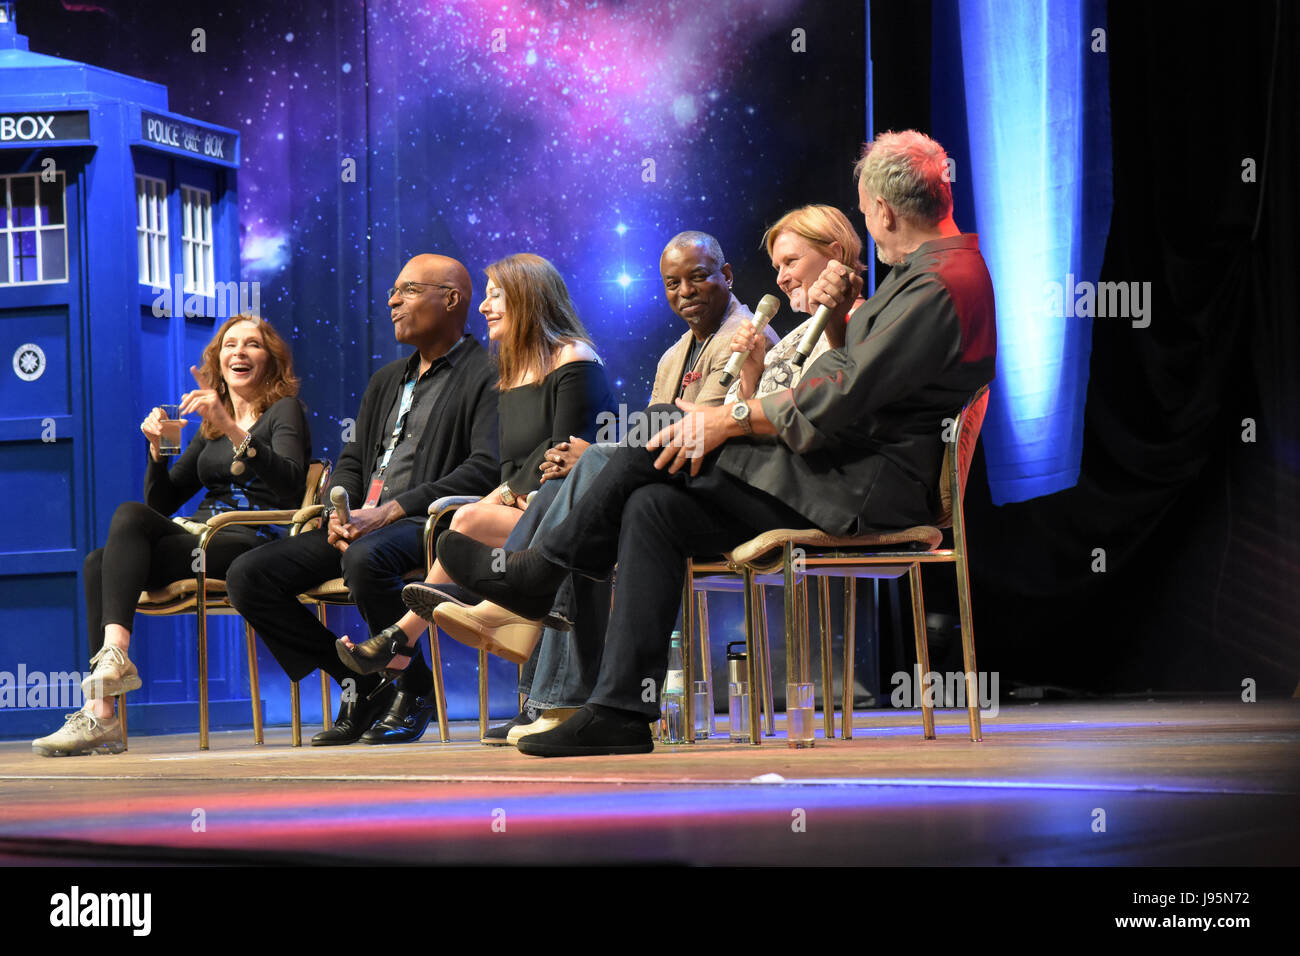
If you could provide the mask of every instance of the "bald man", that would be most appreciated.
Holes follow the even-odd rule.
[[[335,649],[336,636],[296,599],[299,594],[341,575],[371,633],[377,633],[403,615],[403,575],[425,567],[422,532],[428,505],[444,495],[486,495],[498,482],[496,369],[486,350],[466,330],[473,288],[467,269],[454,258],[425,254],[409,260],[387,293],[394,338],[415,352],[384,366],[371,378],[356,416],[354,439],[343,449],[329,484],[346,489],[352,509],[348,523],[331,512],[326,527],[250,550],[231,566],[226,579],[231,602],[256,631],[292,680],[300,680],[319,668],[347,690],[333,728],[313,737],[312,745],[406,742],[420,738],[434,712],[431,671],[419,652],[399,681],[369,700],[380,676],[358,676],[343,665]]]

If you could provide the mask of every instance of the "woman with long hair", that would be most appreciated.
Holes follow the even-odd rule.
[[[488,266],[485,298],[480,306],[499,365],[499,447],[502,470],[500,486],[484,498],[455,512],[450,528],[493,547],[502,547],[542,479],[541,466],[549,449],[574,437],[594,441],[599,413],[614,406],[603,363],[574,308],[564,281],[549,260],[532,254],[516,254]],[[393,680],[410,663],[412,650],[427,625],[416,613],[407,613],[395,624],[361,644],[339,639],[339,657],[350,667],[362,675],[382,671]],[[459,592],[436,561],[426,579],[430,601],[451,600]],[[527,660],[532,646],[515,654]]]
[[[83,572],[93,672],[82,682],[85,705],[56,732],[33,742],[34,753],[51,756],[123,751],[120,721],[113,714],[112,697],[143,686],[137,668],[127,656],[139,594],[191,575],[202,521],[225,511],[295,508],[302,500],[310,440],[288,344],[268,323],[247,314],[226,319],[205,349],[199,366],[189,369],[199,386],[182,397],[180,415],[200,415],[204,424],[179,458],[169,459],[160,453],[165,412],[155,407],[139,426],[149,443],[143,502],[125,502],[116,509],[105,546],[87,555]],[[204,569],[211,578],[222,578],[234,558],[275,534],[270,528],[224,527],[207,546]],[[190,519],[168,517],[202,489],[206,495]]]

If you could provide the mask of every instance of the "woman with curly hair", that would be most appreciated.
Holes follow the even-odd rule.
[[[143,502],[124,502],[114,513],[105,547],[88,554],[83,571],[93,672],[83,682],[84,706],[56,732],[33,742],[33,751],[46,757],[123,751],[120,721],[114,717],[112,697],[143,686],[137,669],[128,656],[135,611],[141,591],[157,588],[190,575],[203,521],[224,511],[296,508],[301,502],[311,443],[288,345],[269,324],[253,316],[239,315],[224,321],[202,354],[201,365],[190,369],[199,387],[181,397],[180,415],[198,414],[202,427],[173,465],[160,451],[165,412],[156,406],[139,426],[149,443]],[[221,579],[234,558],[277,533],[271,529],[233,526],[214,536],[205,553],[207,575]],[[206,495],[190,519],[168,517],[201,489]]]

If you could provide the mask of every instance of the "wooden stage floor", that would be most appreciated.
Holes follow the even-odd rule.
[[[854,741],[818,740],[814,749],[795,752],[771,737],[759,748],[729,745],[724,738],[632,757],[540,759],[477,744],[477,724],[456,724],[451,744],[439,744],[432,729],[419,744],[292,749],[287,728],[268,729],[266,746],[255,747],[249,731],[214,734],[210,752],[199,752],[195,735],[133,737],[130,752],[119,756],[51,759],[33,756],[28,742],[0,742],[0,863],[239,862],[550,864],[590,863],[864,865],[1293,865],[1300,856],[1300,700],[1269,700],[1249,704],[1223,698],[1203,700],[1122,700],[1008,705],[984,721],[983,743],[968,741],[964,711],[939,711],[939,739],[922,740],[918,711],[862,711]]]

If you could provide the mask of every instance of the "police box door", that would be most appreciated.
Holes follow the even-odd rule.
[[[0,150],[0,384],[0,500],[5,503],[6,519],[0,523],[0,737],[51,731],[50,709],[69,706],[82,669],[85,625],[79,573],[89,528],[83,490],[88,472],[84,429],[83,318],[84,313],[82,246],[87,149],[33,150]]]

